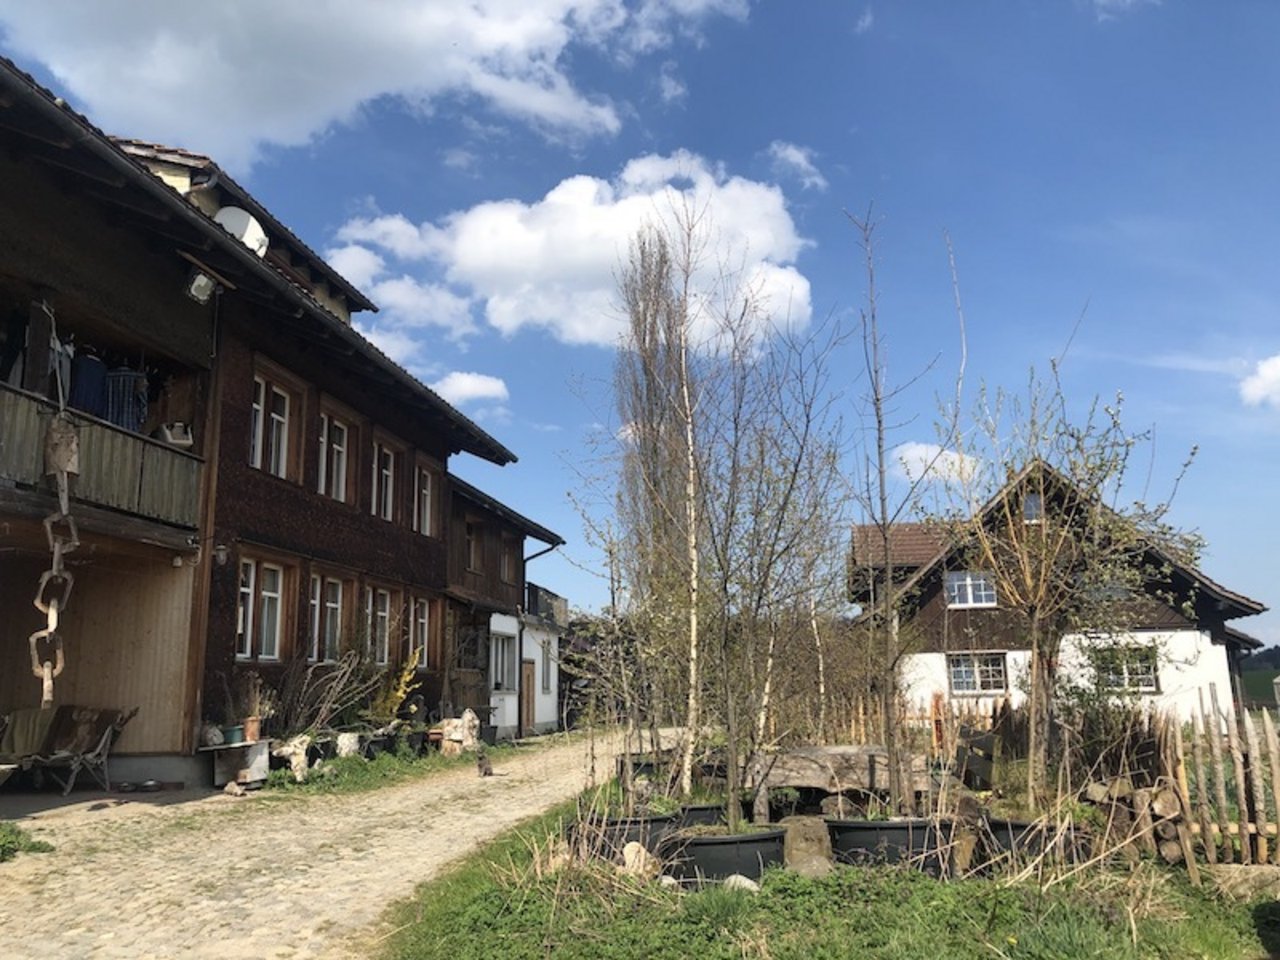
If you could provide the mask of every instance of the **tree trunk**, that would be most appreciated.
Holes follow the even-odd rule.
[[[1032,618],[1028,628],[1032,650],[1031,665],[1031,693],[1028,722],[1028,759],[1027,776],[1028,800],[1035,810],[1043,811],[1049,802],[1048,779],[1048,760],[1052,715],[1052,705],[1055,671],[1053,644],[1047,643],[1043,626],[1037,618]]]
[[[701,706],[699,644],[699,598],[698,507],[697,503],[698,479],[695,446],[694,414],[689,381],[688,358],[688,330],[685,322],[681,327],[679,351],[681,402],[685,441],[685,508],[688,592],[688,690],[685,739],[681,768],[681,790],[686,797],[692,792],[692,768],[696,742],[699,733]]]

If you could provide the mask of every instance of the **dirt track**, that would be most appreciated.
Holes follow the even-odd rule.
[[[254,796],[238,799],[217,795],[176,803],[133,801],[100,792],[72,805],[33,815],[18,822],[57,848],[52,854],[25,855],[0,866],[0,955],[9,958],[256,958],[365,957],[383,931],[378,919],[389,902],[409,896],[417,884],[502,830],[574,794],[586,784],[590,763],[586,742],[524,748],[494,765],[500,775],[482,780],[469,770],[435,775],[421,781],[356,795],[299,797],[285,802]],[[596,771],[607,776],[613,761],[597,743]]]

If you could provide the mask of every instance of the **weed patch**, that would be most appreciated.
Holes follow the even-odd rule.
[[[0,862],[11,860],[20,853],[38,853],[51,852],[54,848],[49,843],[33,838],[31,834],[9,821],[0,821]]]

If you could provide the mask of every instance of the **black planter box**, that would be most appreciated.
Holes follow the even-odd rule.
[[[988,819],[980,832],[986,864],[997,868],[1018,865],[1045,858],[1057,862],[1082,862],[1089,859],[1091,848],[1089,837],[1072,826],[1060,828],[1055,823],[994,819]]]
[[[727,822],[727,816],[725,804],[689,804],[681,807],[679,818],[681,827],[686,827],[721,824]]]
[[[904,863],[915,866],[934,876],[944,875],[949,871],[952,823],[946,820],[920,819],[886,820],[833,820],[827,820],[834,858],[841,863],[859,865]]]
[[[651,853],[655,853],[665,837],[679,827],[678,814],[624,817],[593,816],[575,823],[571,829],[571,838],[575,845],[581,843],[586,853],[621,863],[623,850],[629,842],[637,842]]]
[[[733,875],[741,875],[758,881],[767,867],[784,863],[785,829],[720,836],[693,836],[674,834],[665,838],[659,848],[659,853],[665,864],[667,873],[683,883],[695,883],[703,881],[721,881]]]

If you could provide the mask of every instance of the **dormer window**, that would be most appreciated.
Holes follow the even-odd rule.
[[[1022,506],[1024,523],[1037,524],[1043,520],[1043,501],[1041,493],[1029,493],[1024,496]]]
[[[994,580],[989,573],[971,571],[947,572],[946,577],[947,607],[952,608],[990,608],[998,606]]]

